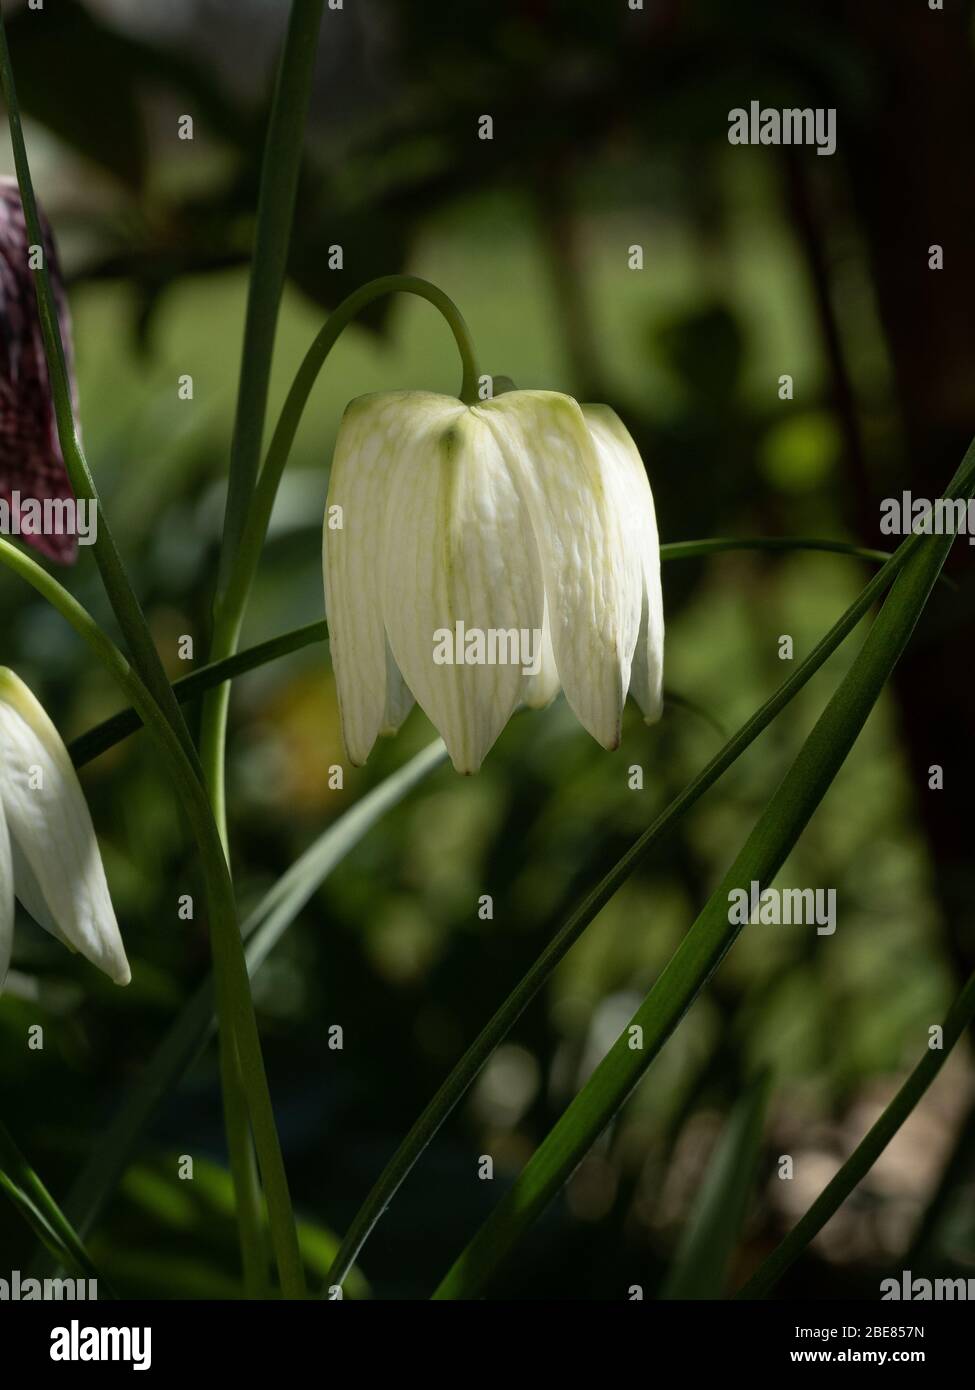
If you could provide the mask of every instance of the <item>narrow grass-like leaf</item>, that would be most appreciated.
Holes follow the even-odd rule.
[[[184,1008],[147,1065],[136,1086],[106,1128],[64,1203],[81,1234],[88,1234],[113,1193],[151,1115],[199,1055],[215,1025],[212,979],[206,980]],[[438,739],[365,796],[323,833],[274,885],[242,925],[249,974],[253,979],[276,944],[327,876],[361,840],[371,827],[446,759],[444,744]]]
[[[687,697],[669,688],[665,688],[663,692],[664,706],[681,710],[694,715],[709,726],[713,731],[723,738],[727,738],[727,730],[713,714],[698,702]]]
[[[278,314],[284,286],[304,144],[306,122],[324,0],[293,0],[271,106],[270,118],[262,159],[253,258],[249,286],[220,561],[221,590],[234,562],[259,467]]]
[[[915,544],[861,650],[729,870],[634,1017],[433,1294],[438,1300],[475,1297],[506,1259],[623,1103],[716,969],[742,928],[728,921],[731,890],[749,891],[752,881],[766,887],[781,867],[847,756],[910,637],[950,549],[953,537],[911,537]],[[969,449],[946,495],[970,495],[975,468],[975,443]],[[631,1028],[641,1029],[642,1049],[630,1048]]]
[[[929,1048],[870,1130],[804,1215],[735,1297],[739,1299],[756,1299],[766,1296],[865,1176],[894,1136],[910,1115],[938,1073],[954,1045],[975,1020],[975,976],[973,972],[945,1018],[940,1048]]]
[[[104,1292],[108,1292],[108,1284],[101,1279],[80,1238],[39,1177],[23,1155],[4,1125],[0,1121],[0,1186],[45,1246],[61,1263],[86,1279],[98,1279]]]
[[[313,644],[328,639],[327,623],[319,621],[288,632],[217,662],[209,664],[175,682],[172,688],[179,704],[186,703],[219,684]],[[74,739],[69,746],[69,752],[76,767],[80,767],[142,728],[142,722],[137,710],[129,708],[121,711]]]
[[[765,1070],[748,1085],[735,1105],[712,1154],[660,1297],[667,1299],[701,1300],[721,1298],[730,1261],[737,1244],[758,1170],[764,1124],[772,1074]]]
[[[798,551],[808,551],[840,554],[877,563],[885,563],[891,556],[891,552],[862,546],[837,540],[802,537],[718,537],[665,543],[660,548],[662,560],[701,558],[712,554],[733,551],[762,551],[776,553]]]

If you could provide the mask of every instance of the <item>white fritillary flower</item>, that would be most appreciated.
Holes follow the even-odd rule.
[[[650,485],[634,442],[614,412],[550,391],[513,391],[472,407],[442,394],[407,391],[363,396],[347,406],[337,439],[328,495],[324,547],[326,607],[345,747],[353,764],[364,763],[378,735],[396,731],[416,700],[442,735],[456,770],[474,773],[518,705],[544,706],[560,688],[584,728],[608,750],[618,746],[625,697],[631,692],[649,724],[660,716],[664,631],[657,528]]]
[[[129,983],[130,971],[113,908],[90,813],[66,746],[41,705],[14,672],[0,667],[0,988],[6,976],[11,954],[16,896],[34,919],[70,949],[80,953],[121,985]]]

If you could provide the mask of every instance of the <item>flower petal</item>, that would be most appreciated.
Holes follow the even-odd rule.
[[[560,682],[552,645],[551,626],[547,596],[544,600],[540,656],[536,673],[525,676],[522,697],[524,704],[532,709],[541,709],[548,705],[559,692]]]
[[[627,560],[617,496],[607,483],[579,405],[568,396],[548,391],[512,391],[476,408],[475,413],[491,425],[529,516],[541,562],[551,622],[552,647],[559,676],[568,702],[583,725],[605,748],[618,747],[622,712],[637,632],[636,599],[631,562]]]
[[[89,810],[65,746],[42,707],[13,671],[0,670],[0,797],[14,852],[15,890],[38,921],[120,984],[129,983],[130,972],[111,900]],[[27,871],[17,881],[16,868],[21,857]]]
[[[640,602],[639,632],[631,670],[630,692],[640,707],[648,724],[659,719],[663,705],[662,697],[664,622],[660,567],[659,541],[653,497],[646,471],[633,439],[615,412],[605,405],[582,405],[582,411],[607,475],[612,473],[618,480],[621,489],[624,520],[624,541],[628,554],[636,559],[639,566]]]
[[[387,637],[386,642],[386,694],[383,719],[380,734],[384,736],[395,734],[399,729],[412,709],[415,702],[412,694],[396,664]]]
[[[526,668],[534,666],[542,634],[544,595],[541,571],[531,525],[494,435],[476,407],[472,409],[451,398],[443,397],[419,419],[407,409],[390,487],[383,551],[386,557],[384,609],[388,638],[396,661],[418,702],[442,735],[456,770],[474,773],[523,695]]]
[[[388,661],[382,614],[383,528],[391,468],[413,410],[422,418],[425,401],[444,399],[421,391],[366,395],[351,402],[344,413],[337,436],[330,477],[323,540],[323,568],[332,665],[336,680],[344,743],[352,764],[364,764],[380,732],[397,728],[409,711],[411,698]]]
[[[16,178],[0,177],[0,346],[0,498],[7,502],[23,541],[62,565],[75,562],[77,551],[73,499],[59,441],[32,274],[29,265],[29,237]],[[74,370],[70,317],[52,229],[39,208],[45,257],[57,310],[77,428],[77,389]],[[62,504],[51,509],[59,529],[46,533],[35,529],[34,507],[22,516],[23,502]]]
[[[0,807],[0,992],[2,992],[9,968],[11,957],[15,914],[14,879],[10,840],[1,804]]]

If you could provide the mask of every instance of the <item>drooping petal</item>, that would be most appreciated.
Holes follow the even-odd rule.
[[[605,405],[582,405],[582,411],[605,471],[619,479],[624,514],[624,545],[639,567],[640,603],[639,634],[632,662],[630,691],[643,713],[645,722],[649,724],[659,719],[663,705],[662,697],[664,621],[660,567],[659,541],[653,497],[646,471],[633,439],[615,412]]]
[[[551,624],[546,596],[543,608],[542,631],[537,671],[525,676],[522,697],[524,704],[531,709],[541,709],[548,705],[559,692],[560,682],[552,645]]]
[[[386,694],[383,719],[380,734],[384,736],[396,734],[416,702],[395,661],[386,638]]]
[[[0,668],[0,798],[14,853],[15,891],[37,920],[120,984],[128,984],[130,973],[86,800],[64,744],[41,705],[13,672]]]
[[[399,445],[390,487],[385,534],[386,571],[384,605],[386,627],[394,658],[415,697],[443,737],[456,770],[474,773],[523,695],[526,669],[534,666],[542,638],[544,587],[531,524],[494,435],[477,408],[471,409],[452,398],[441,396],[420,421],[404,401]]]
[[[344,743],[351,761],[358,766],[365,762],[379,733],[396,729],[409,711],[411,698],[389,659],[382,615],[384,557],[382,537],[390,474],[405,425],[406,401],[422,418],[425,393],[399,392],[363,396],[351,402],[344,413],[337,437],[330,476],[323,542],[323,567],[331,659],[337,687]]]
[[[637,634],[637,601],[632,568],[623,545],[623,528],[616,492],[607,486],[596,450],[579,405],[568,396],[548,391],[514,391],[503,394],[474,411],[491,426],[531,522],[542,568],[551,624],[551,640],[558,674],[568,702],[583,725],[606,749],[619,744],[622,708],[630,676],[630,664]]]
[[[11,957],[15,914],[14,881],[10,841],[3,810],[0,803],[0,993],[3,988],[9,968]]]
[[[71,564],[78,553],[73,508],[73,496],[59,443],[29,255],[29,239],[17,181],[9,177],[0,179],[0,497],[8,503],[23,540],[58,563]],[[77,401],[69,311],[51,227],[41,211],[44,256],[55,299],[76,417]],[[24,503],[59,503],[52,513],[60,530],[34,533],[35,518]]]

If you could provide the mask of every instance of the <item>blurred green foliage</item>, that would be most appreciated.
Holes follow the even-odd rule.
[[[472,324],[483,368],[529,386],[598,393],[619,407],[643,448],[665,540],[724,534],[853,535],[843,441],[800,243],[783,206],[779,170],[766,151],[730,151],[723,138],[738,74],[750,97],[828,89],[861,104],[854,44],[767,5],[660,4],[607,21],[600,6],[486,4],[452,8],[375,5],[326,44],[272,387],[271,420],[326,309],[358,282],[405,266],[447,290]],[[717,747],[707,723],[676,707],[651,731],[629,710],[621,749],[608,755],[587,738],[562,702],[512,721],[475,780],[442,768],[374,831],[324,885],[255,982],[273,1095],[311,1269],[323,1277],[330,1251],[403,1133],[570,906]],[[244,310],[246,268],[271,37],[242,97],[208,59],[204,28],[159,37],[62,2],[42,32],[25,10],[10,26],[38,181],[76,277],[72,300],[87,454],[171,675],[185,674],[176,639],[190,633],[203,661]],[[957,969],[939,911],[893,698],[884,700],[779,882],[836,887],[840,922],[834,938],[800,927],[750,927],[613,1127],[582,1166],[496,1291],[502,1297],[622,1298],[633,1282],[658,1290],[724,1120],[746,1077],[768,1064],[775,1078],[756,1198],[733,1271],[739,1281],[815,1195],[917,1056],[953,992]],[[367,1246],[362,1264],[372,1297],[425,1296],[584,1078],[666,960],[740,843],[847,663],[845,648],[587,931],[425,1156]],[[187,832],[150,749],[137,736],[83,773],[135,975],[119,992],[25,921],[18,928],[15,974],[0,1009],[3,1118],[55,1195],[65,1192],[93,1138],[208,965],[206,921],[177,919],[179,894],[203,895]],[[233,855],[244,911],[332,819],[432,736],[421,712],[333,792],[327,770],[342,759],[333,681],[320,646],[239,679],[234,690],[230,761]],[[731,554],[667,567],[667,683],[734,729],[782,678],[781,633],[803,654],[858,590],[861,567],[839,556]],[[165,1106],[91,1247],[113,1284],[141,1295],[223,1297],[237,1290],[216,1063],[212,1048]],[[342,339],[309,406],[281,493],[243,644],[321,617],[320,525],[336,423],[348,398],[400,386],[455,391],[460,373],[448,332],[429,306],[400,300]],[[900,1263],[973,1098],[971,1062],[959,1054],[865,1185],[789,1279],[793,1294],[877,1293],[878,1271]],[[31,683],[68,739],[115,710],[119,698],[57,616],[1,573],[3,659]],[[898,416],[855,217],[839,217],[845,329],[878,475],[898,459]],[[929,1257],[944,1276],[975,1262],[969,1164],[952,1185]],[[30,1234],[0,1208],[0,1270],[29,1266]],[[68,585],[108,623],[93,564],[84,554]],[[196,111],[197,140],[181,147],[171,134],[178,110]],[[473,135],[479,112],[495,112],[496,140],[486,149]],[[937,595],[929,622],[953,622],[952,595]],[[345,245],[345,272],[327,274],[325,249]],[[478,1155],[495,1155],[495,1183],[477,1181]],[[774,1158],[792,1153],[796,1180],[779,1182]],[[646,245],[646,269],[627,269],[630,244]],[[194,1182],[177,1179],[178,1154],[194,1156]],[[44,1051],[27,1050],[28,1026],[44,1025]],[[776,395],[784,371],[798,383],[793,403]],[[193,401],[176,398],[182,373],[193,375]],[[479,895],[493,895],[493,920],[478,919]],[[632,764],[644,767],[644,790],[627,788]],[[343,1026],[344,1050],[328,1048],[330,1025]]]

